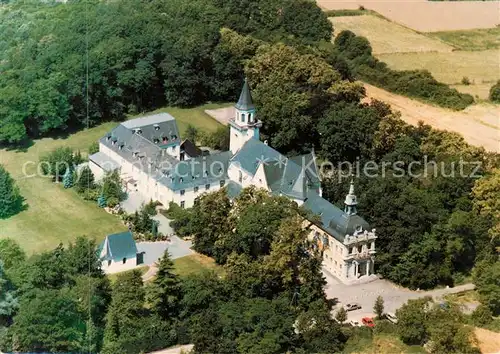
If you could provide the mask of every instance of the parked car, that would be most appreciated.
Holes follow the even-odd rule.
[[[351,311],[360,309],[362,308],[360,304],[358,303],[347,303],[345,307],[347,311]]]
[[[360,327],[362,326],[358,321],[352,320],[348,322],[351,326],[356,327]]]
[[[397,318],[394,313],[389,312],[385,314],[386,319],[391,322],[395,324],[398,322]]]
[[[364,325],[368,327],[374,327],[375,325],[375,324],[372,318],[366,317],[362,318],[362,320],[363,325]]]

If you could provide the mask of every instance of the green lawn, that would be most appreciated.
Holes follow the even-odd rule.
[[[500,26],[495,28],[451,31],[428,33],[427,35],[431,37],[437,38],[461,50],[474,51],[478,51],[492,49],[496,49],[500,47]]]
[[[396,334],[374,334],[371,338],[368,336],[353,336],[348,340],[344,349],[343,353],[374,354],[407,354],[411,353],[418,354],[423,354],[427,353],[423,347],[415,345],[406,345],[398,338]]]
[[[111,283],[114,283],[117,279],[120,274],[122,274],[134,271],[134,270],[138,270],[141,274],[142,275],[146,274],[149,270],[150,267],[148,266],[142,266],[131,270],[110,274],[107,275]]]
[[[198,273],[201,273],[207,270],[213,270],[217,273],[221,275],[223,270],[222,267],[218,266],[212,258],[199,254],[190,255],[173,260],[175,268],[175,273],[181,276],[185,276]]]
[[[100,241],[109,233],[124,231],[124,226],[117,217],[109,214],[97,207],[94,203],[85,201],[72,190],[65,190],[62,185],[53,183],[48,179],[40,176],[30,177],[24,176],[36,173],[35,164],[39,161],[39,156],[60,146],[64,146],[79,149],[85,153],[92,142],[97,140],[119,123],[110,122],[60,138],[46,138],[34,141],[32,145],[23,150],[12,150],[0,149],[0,162],[14,177],[29,208],[19,214],[5,220],[0,220],[0,238],[10,237],[16,240],[29,254],[56,247],[61,242],[65,243],[72,240],[81,235],[93,237]],[[210,104],[190,109],[166,108],[154,112],[165,111],[171,114],[176,118],[182,134],[189,122],[203,131],[216,129],[220,124],[204,113],[204,110],[227,106],[222,104]]]

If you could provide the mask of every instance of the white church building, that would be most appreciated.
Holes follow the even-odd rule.
[[[320,222],[304,222],[305,227],[310,230],[309,239],[322,251],[325,269],[343,282],[351,282],[373,274],[376,235],[365,220],[356,213],[357,202],[352,181],[349,193],[346,197],[343,210],[322,198],[321,181],[314,153],[292,157],[286,157],[259,139],[259,130],[262,126],[253,103],[249,86],[246,80],[235,108],[235,117],[230,120],[230,151],[205,154],[189,140],[182,140],[174,117],[166,113],[141,117],[121,123],[99,141],[99,151],[89,157],[89,165],[97,180],[107,172],[118,168],[126,189],[140,192],[146,200],[157,200],[167,207],[171,201],[185,208],[191,207],[197,197],[203,193],[225,188],[232,199],[244,188],[252,185],[265,189],[273,194],[287,196],[319,216]]]

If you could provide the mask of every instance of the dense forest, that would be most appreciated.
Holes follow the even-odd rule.
[[[347,31],[337,38],[335,46],[331,45],[332,25],[324,13],[310,0],[293,0],[253,1],[243,0],[147,1],[133,0],[110,2],[91,0],[65,2],[30,0],[26,1],[12,1],[0,9],[0,143],[16,143],[28,137],[35,137],[53,132],[90,125],[167,105],[191,106],[210,101],[233,101],[241,84],[243,73],[242,60],[248,60],[253,54],[252,50],[236,53],[230,52],[221,32],[223,27],[244,35],[251,35],[243,47],[260,40],[272,43],[281,41],[306,50],[318,49],[331,65],[346,79],[358,77],[393,91],[456,109],[462,109],[472,102],[472,98],[437,82],[429,73],[421,71],[392,71],[372,56],[368,41]]]

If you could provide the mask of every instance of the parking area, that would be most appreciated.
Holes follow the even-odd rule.
[[[143,265],[151,265],[164,255],[164,253],[167,248],[172,259],[180,258],[195,253],[190,249],[191,245],[191,242],[183,240],[176,236],[171,236],[170,241],[150,242],[139,242],[136,244],[139,254],[144,252],[143,261]]]
[[[379,279],[367,283],[354,285],[347,285],[340,282],[325,272],[327,283],[325,291],[328,299],[336,299],[337,305],[333,310],[335,313],[340,306],[344,306],[349,303],[359,303],[363,308],[348,312],[348,320],[355,320],[360,322],[362,317],[374,317],[373,308],[376,299],[379,295],[383,297],[384,301],[384,307],[386,312],[394,312],[405,303],[409,300],[427,296],[431,296],[436,300],[448,294],[457,293],[474,289],[474,284],[467,284],[458,286],[451,288],[445,288],[428,291],[414,291],[397,286],[387,280]]]

